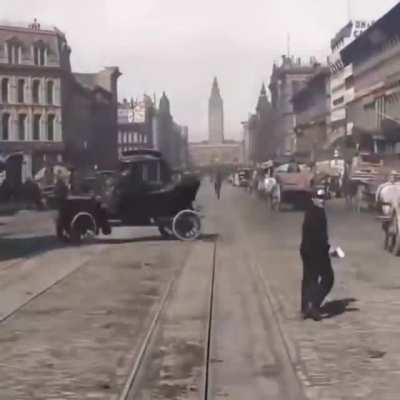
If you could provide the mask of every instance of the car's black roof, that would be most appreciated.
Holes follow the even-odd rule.
[[[131,163],[147,161],[158,160],[162,158],[162,153],[156,150],[148,149],[141,149],[139,150],[134,150],[126,151],[122,152],[121,156],[120,157],[120,161],[123,163]]]

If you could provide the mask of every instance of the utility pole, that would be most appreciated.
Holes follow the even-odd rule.
[[[290,36],[290,33],[288,33],[287,36],[287,55],[289,59],[290,57],[290,50],[291,52],[290,45],[291,47],[290,38],[291,40]]]

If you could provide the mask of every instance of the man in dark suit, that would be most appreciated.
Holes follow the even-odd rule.
[[[334,281],[334,274],[331,264],[327,222],[325,210],[325,204],[326,194],[323,189],[319,189],[314,192],[306,210],[302,230],[302,240],[300,250],[303,266],[303,275],[301,301],[301,305],[302,313],[304,318],[311,318],[315,320],[321,320],[320,307],[326,297],[333,287]]]

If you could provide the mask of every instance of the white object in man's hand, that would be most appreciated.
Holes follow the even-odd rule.
[[[339,258],[341,259],[345,257],[345,253],[340,247],[336,247],[330,251],[330,256],[332,257]]]

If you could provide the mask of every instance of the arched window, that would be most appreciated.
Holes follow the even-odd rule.
[[[52,105],[54,102],[54,82],[52,81],[48,81],[47,84],[47,104]]]
[[[50,141],[54,141],[55,123],[55,115],[51,114],[49,114],[47,118],[47,140]]]
[[[9,99],[9,79],[7,78],[3,78],[1,84],[1,94],[2,102],[4,103],[8,103]]]
[[[39,80],[35,80],[33,81],[32,94],[32,99],[34,104],[38,104],[40,101],[40,82]]]
[[[9,136],[10,120],[10,114],[5,113],[5,114],[2,115],[2,130],[1,135],[2,133],[2,140],[9,140]]]

